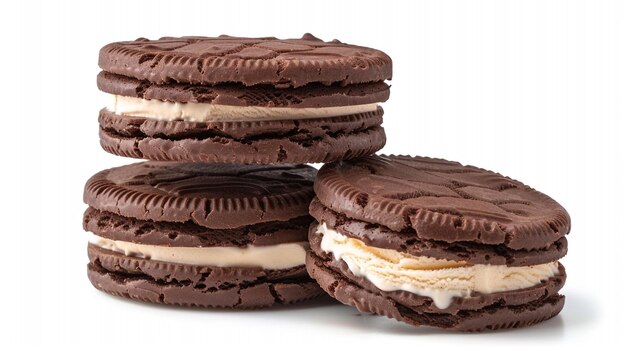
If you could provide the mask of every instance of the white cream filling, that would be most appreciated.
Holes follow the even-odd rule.
[[[317,228],[317,233],[322,235],[321,248],[324,252],[331,253],[335,260],[343,260],[354,275],[365,278],[382,291],[407,291],[418,295],[430,297],[437,308],[442,309],[449,307],[454,297],[468,297],[473,292],[490,293],[515,290],[534,286],[548,279],[558,273],[558,262],[522,267],[510,267],[502,265],[472,265],[465,262],[440,259],[423,256],[416,256],[387,249],[382,249],[369,246],[357,239],[347,237],[321,223]]]
[[[110,98],[106,107],[108,111],[119,115],[141,117],[166,121],[179,120],[195,122],[244,121],[256,121],[290,119],[305,119],[331,117],[376,111],[377,103],[357,105],[332,107],[305,108],[269,107],[245,106],[233,106],[204,103],[186,102],[188,103],[173,102],[151,99],[145,99],[111,94],[107,94]]]
[[[303,265],[305,261],[305,255],[308,248],[308,242],[286,243],[266,246],[228,247],[176,247],[139,244],[124,241],[112,240],[91,234],[89,241],[93,245],[129,256],[174,263],[207,266],[230,267],[260,267],[264,269],[285,269]]]

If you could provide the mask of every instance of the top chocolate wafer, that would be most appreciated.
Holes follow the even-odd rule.
[[[259,38],[246,38],[226,36],[212,37],[183,37],[179,38],[165,37],[158,40],[149,40],[141,38],[134,41],[117,42],[106,45],[100,50],[99,65],[105,71],[147,81],[158,84],[177,82],[212,85],[229,82],[240,83],[247,86],[267,84],[277,87],[298,87],[313,83],[322,83],[328,85],[336,83],[343,85],[383,81],[392,77],[392,62],[389,56],[379,50],[353,45],[344,44],[336,40],[325,42],[306,33],[302,38],[281,40],[273,37]]]
[[[322,205],[337,213],[342,213],[350,218],[370,223],[376,223],[396,232],[411,232],[423,240],[435,240],[441,242],[470,242],[487,245],[501,245],[500,250],[544,250],[548,248],[560,251],[552,245],[568,234],[571,225],[569,214],[560,204],[546,195],[518,181],[487,170],[446,160],[423,157],[374,155],[355,160],[325,165],[319,172],[315,182],[315,192]]]

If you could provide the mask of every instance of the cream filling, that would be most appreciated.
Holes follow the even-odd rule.
[[[305,255],[308,248],[308,242],[286,243],[266,246],[228,247],[176,247],[139,244],[124,241],[112,240],[91,234],[90,243],[104,249],[120,253],[129,256],[174,263],[207,266],[230,267],[260,267],[264,269],[285,269],[303,265],[305,261]]]
[[[188,103],[173,102],[151,99],[145,99],[111,94],[107,94],[110,98],[106,107],[108,111],[119,115],[141,117],[166,121],[179,120],[194,122],[246,121],[256,121],[290,119],[305,119],[331,117],[376,111],[377,103],[357,105],[332,107],[305,108],[268,107],[246,106],[233,106],[204,103],[186,102]]]
[[[354,275],[365,278],[382,291],[407,291],[418,295],[430,297],[437,308],[442,309],[449,307],[454,297],[468,297],[473,292],[490,293],[515,290],[534,286],[558,273],[558,262],[522,267],[510,267],[502,265],[472,265],[462,261],[453,261],[422,256],[415,256],[393,250],[371,247],[359,240],[345,236],[321,223],[315,231],[322,236],[321,248],[324,252],[331,253],[335,260],[343,260]]]

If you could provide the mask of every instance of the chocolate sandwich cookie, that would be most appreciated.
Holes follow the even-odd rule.
[[[564,267],[557,261],[567,253],[566,235],[570,229],[570,216],[555,200],[519,182],[490,171],[445,160],[404,156],[372,156],[324,165],[318,173],[314,186],[316,194],[309,211],[317,221],[310,227],[309,238],[311,248],[306,263],[308,272],[330,296],[363,312],[379,314],[411,324],[467,331],[521,327],[541,322],[558,314],[563,307],[564,297],[558,293],[566,279]]]
[[[384,82],[392,76],[392,60],[381,51],[334,41],[326,42],[307,34],[300,39],[217,37],[202,37],[162,38],[158,40],[139,39],[134,41],[110,43],[100,50],[99,64],[102,69],[97,80],[99,89],[108,94],[110,99],[108,106],[100,111],[99,120],[101,145],[106,151],[123,156],[163,161],[215,162],[249,164],[303,163],[326,162],[369,155],[382,148],[386,140],[382,124],[383,110],[378,104],[389,98],[389,86]]]
[[[88,277],[96,288],[111,294],[148,302],[188,306],[236,308],[259,308],[279,304],[287,304],[315,297],[322,292],[315,282],[308,277],[304,264],[308,229],[312,220],[307,211],[313,193],[312,185],[316,169],[303,165],[268,166],[192,164],[161,162],[144,162],[98,172],[85,185],[84,200],[89,206],[84,215],[84,229],[92,233],[88,246]]]

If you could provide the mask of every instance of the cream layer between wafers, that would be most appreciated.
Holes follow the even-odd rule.
[[[558,262],[530,266],[512,267],[501,265],[470,264],[463,261],[454,261],[423,256],[416,256],[394,250],[372,247],[359,240],[343,235],[321,223],[317,228],[316,233],[322,235],[321,248],[324,252],[332,254],[335,260],[343,260],[354,275],[365,278],[382,291],[406,291],[431,298],[437,308],[442,309],[449,307],[454,297],[469,297],[473,291],[486,294],[521,289],[535,286],[559,273]]]
[[[247,121],[256,121],[290,119],[309,119],[342,116],[376,111],[378,107],[377,103],[345,106],[306,108],[271,107],[247,106],[235,106],[189,102],[183,103],[108,94],[109,99],[106,109],[116,115],[142,117],[166,121],[179,120],[193,122]]]
[[[228,267],[259,267],[265,269],[286,269],[304,265],[306,251],[309,246],[306,242],[283,243],[275,245],[261,246],[250,245],[243,247],[178,247],[140,244],[124,241],[112,240],[91,234],[89,242],[98,247],[123,254],[127,256],[155,260],[165,262],[205,266]]]

